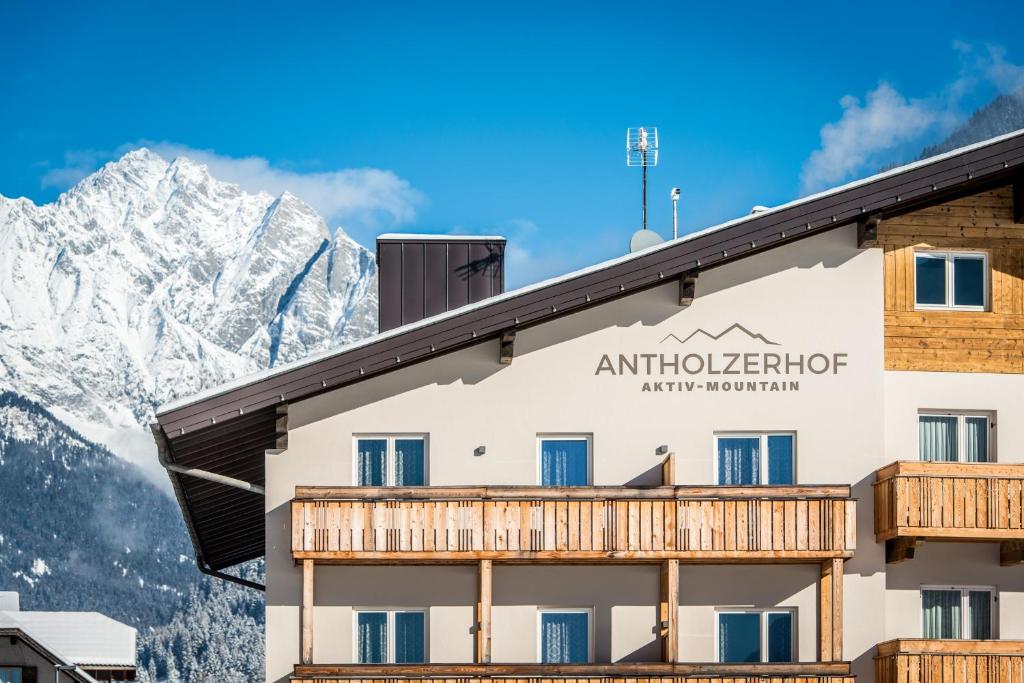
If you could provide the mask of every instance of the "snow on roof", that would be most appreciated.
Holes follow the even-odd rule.
[[[68,663],[81,666],[94,665],[132,667],[136,665],[136,629],[96,612],[80,612],[8,611],[0,613],[0,627],[18,628],[36,640],[54,655]]]
[[[752,213],[697,231],[569,273],[532,284],[390,330],[341,347],[326,350],[299,360],[266,369],[170,402],[159,407],[156,414],[164,414],[208,399],[317,362],[324,359],[340,355],[392,337],[401,335],[440,321],[598,271],[654,253],[714,232],[805,204],[901,173],[1023,135],[1024,129],[1015,131],[920,160],[760,211]],[[380,238],[412,238],[421,239],[427,236],[389,233]]]

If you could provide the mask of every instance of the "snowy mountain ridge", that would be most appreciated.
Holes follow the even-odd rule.
[[[107,164],[47,205],[0,196],[0,386],[46,405],[60,420],[154,473],[153,447],[144,427],[157,405],[243,375],[368,336],[377,330],[376,268],[373,255],[338,229],[331,235],[323,219],[305,202],[291,194],[252,194],[213,178],[206,167],[181,156],[169,162],[144,147]]]

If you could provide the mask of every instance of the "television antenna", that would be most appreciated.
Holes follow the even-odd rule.
[[[642,167],[642,229],[647,230],[646,192],[647,186],[647,168],[656,166],[658,159],[658,136],[656,127],[627,128],[626,147],[627,152],[626,159],[627,167]]]

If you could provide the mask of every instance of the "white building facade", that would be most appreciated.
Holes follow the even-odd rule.
[[[1020,680],[1024,665],[1024,378],[1024,227],[1016,177],[1024,136],[1012,135],[738,221],[527,290],[504,294],[382,334],[372,341],[170,406],[159,414],[158,439],[168,462],[244,479],[237,440],[264,427],[262,475],[266,563],[267,681],[399,678],[692,679],[924,682],[934,667],[951,667],[953,680]],[[202,501],[257,494],[179,473],[173,475],[201,559],[240,537]],[[233,471],[201,459],[216,450],[240,464]]]

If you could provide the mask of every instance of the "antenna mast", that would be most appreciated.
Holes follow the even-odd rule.
[[[656,127],[627,128],[626,148],[627,152],[627,166],[631,167],[638,166],[642,168],[642,229],[647,230],[647,194],[646,190],[647,180],[647,168],[656,166],[658,159],[658,136]]]

